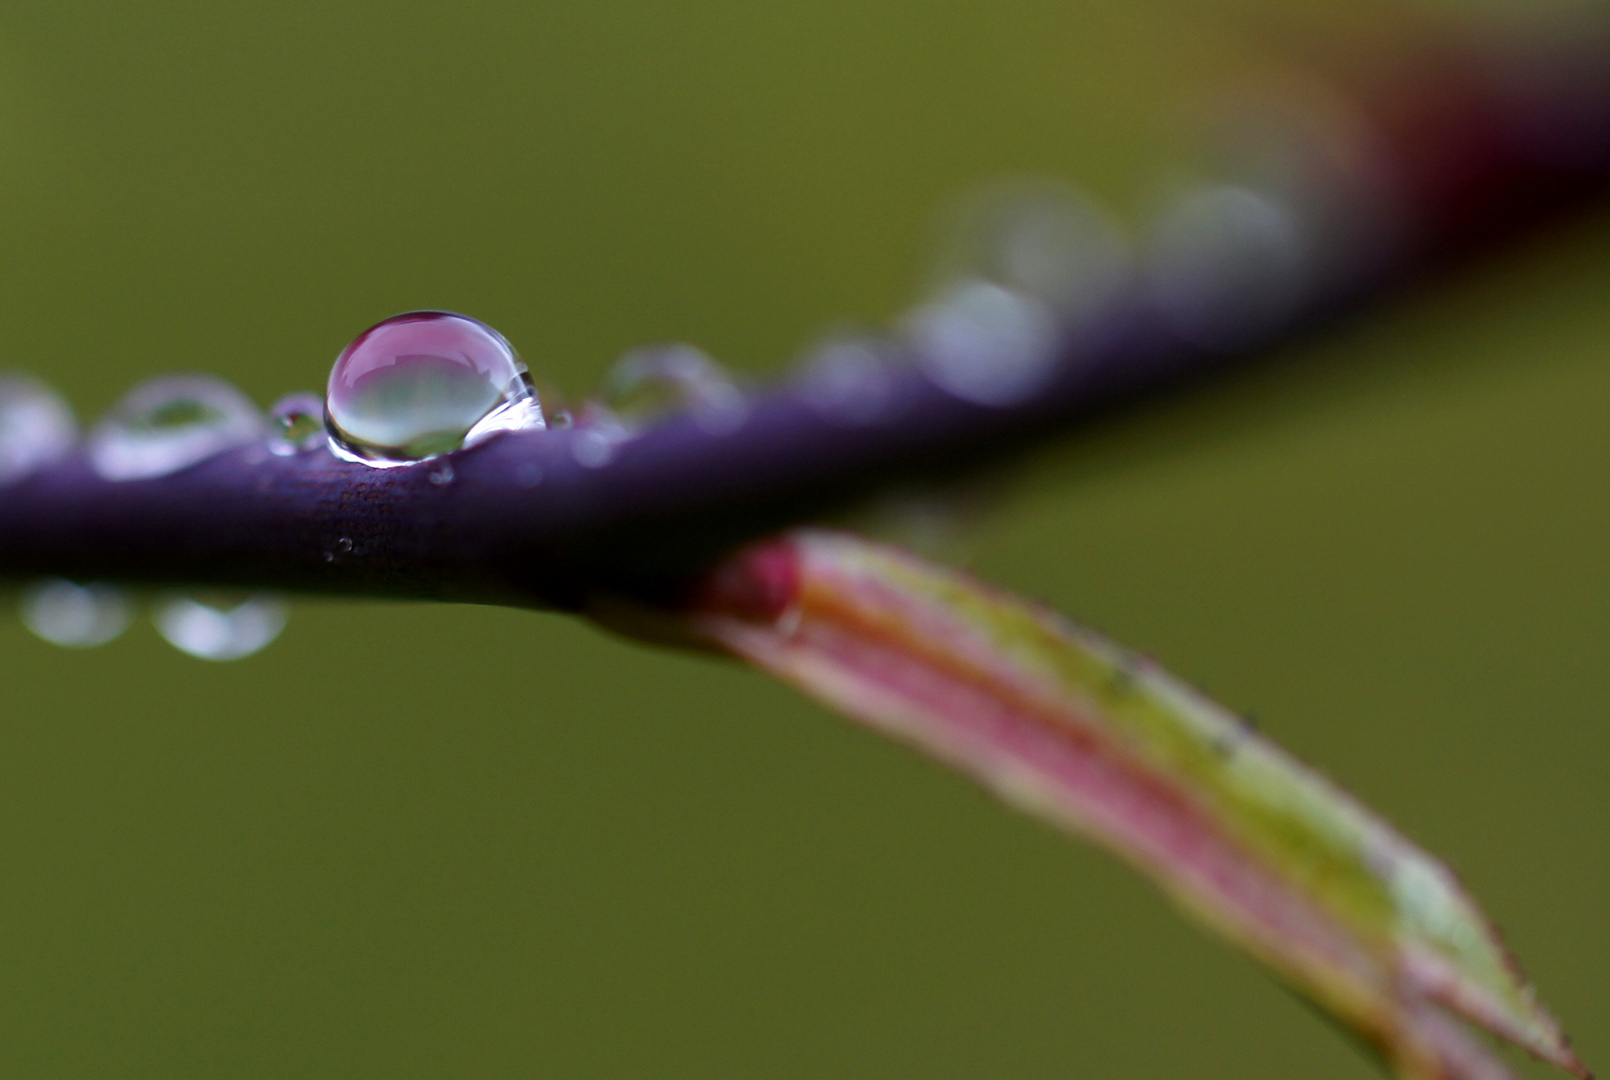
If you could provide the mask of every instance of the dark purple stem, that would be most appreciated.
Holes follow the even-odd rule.
[[[1125,402],[1185,382],[1234,358],[1191,346],[1169,334],[1141,288],[1133,288],[1063,342],[1054,376],[1025,398],[1004,406],[970,404],[933,384],[914,355],[894,358],[874,408],[853,416],[823,405],[797,381],[756,394],[741,426],[701,424],[679,415],[601,453],[599,430],[583,428],[505,435],[441,461],[383,471],[339,460],[321,449],[278,458],[258,446],[241,448],[161,479],[108,483],[76,456],[0,492],[0,568],[6,575],[167,582],[575,608],[602,592],[655,601],[673,600],[693,574],[739,543],[854,502],[888,486],[949,477],[994,462]],[[1492,246],[1496,237],[1581,204],[1610,182],[1604,135],[1610,101],[1598,64],[1590,78],[1512,89],[1454,63],[1379,87],[1362,105],[1392,156],[1398,190],[1418,238],[1365,282],[1321,289],[1264,352],[1323,322],[1364,310],[1407,278]]]

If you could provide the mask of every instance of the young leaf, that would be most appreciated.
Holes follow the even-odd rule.
[[[901,552],[844,534],[800,531],[739,553],[713,572],[690,615],[695,632],[865,724],[968,773],[1010,804],[1106,847],[1155,881],[1187,909],[1362,1036],[1403,1077],[1415,1080],[1503,1080],[1512,1072],[1452,1018],[1454,1014],[1582,1077],[1588,1076],[1551,1016],[1538,1004],[1482,912],[1446,868],[1340,789],[1150,661],[1036,606]]]

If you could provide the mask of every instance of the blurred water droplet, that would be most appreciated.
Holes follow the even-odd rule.
[[[1209,349],[1232,351],[1251,347],[1269,338],[1293,318],[1306,298],[1310,265],[1308,243],[1302,224],[1287,203],[1249,188],[1225,185],[1199,188],[1176,199],[1160,216],[1152,239],[1149,284],[1153,301],[1167,325],[1185,341]]]
[[[686,343],[641,347],[622,356],[612,368],[604,383],[604,400],[624,423],[637,426],[671,411],[686,410],[698,426],[712,434],[727,434],[741,426],[748,415],[748,404],[743,394],[721,366],[705,352]]]
[[[221,661],[240,659],[260,651],[277,638],[283,629],[288,616],[287,604],[276,595],[258,594],[236,603],[207,602],[187,596],[174,597],[160,604],[153,613],[153,621],[162,637],[179,650],[198,658]]]
[[[459,314],[424,310],[396,316],[366,330],[339,355],[330,376],[325,407],[332,448],[343,457],[380,468],[408,464],[476,444],[500,432],[543,428],[543,415],[526,368],[505,339],[489,326]]]
[[[27,628],[44,640],[61,646],[83,648],[101,645],[118,637],[129,625],[132,613],[131,606],[121,590],[104,583],[76,584],[62,579],[51,579],[34,584],[23,591],[18,612]]]
[[[266,429],[264,418],[252,402],[227,382],[205,375],[178,375],[152,379],[135,387],[91,430],[86,448],[93,470],[106,480],[119,481],[155,478],[177,472],[234,447],[261,439]]]
[[[577,429],[570,446],[571,454],[576,462],[586,468],[601,468],[613,461],[619,447],[631,439],[631,433],[619,424],[608,420],[599,420]]]
[[[964,202],[952,216],[935,267],[935,292],[969,278],[981,279],[1031,296],[1050,307],[1065,324],[1080,325],[1110,302],[1130,275],[1131,259],[1128,243],[1114,219],[1084,194],[1058,182],[1016,178],[986,187]]]
[[[451,465],[447,463],[443,463],[430,471],[428,478],[433,485],[442,486],[452,483],[455,477],[455,473]]]
[[[271,433],[270,451],[280,456],[289,456],[301,450],[311,449],[324,444],[326,435],[324,419],[324,401],[314,394],[303,392],[285,395],[269,409]]]
[[[71,409],[61,397],[38,380],[20,373],[0,373],[0,485],[11,483],[66,455],[77,440],[77,425]]]
[[[796,393],[808,404],[830,420],[853,426],[869,424],[879,419],[889,405],[894,386],[896,351],[892,343],[865,336],[839,335],[831,337],[808,350],[803,358],[796,384]]]
[[[908,315],[904,326],[925,372],[936,384],[957,397],[975,404],[1001,406],[1017,403],[1043,386],[1055,372],[1059,334],[1056,319],[1047,304],[1027,294],[979,279],[965,279]]]

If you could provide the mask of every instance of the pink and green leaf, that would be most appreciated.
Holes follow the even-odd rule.
[[[1502,1080],[1512,1073],[1455,1019],[1456,1015],[1582,1077],[1588,1076],[1551,1016],[1538,1004],[1487,919],[1447,869],[1346,793],[1251,729],[1246,722],[1143,659],[1047,610],[905,553],[843,534],[810,531],[792,534],[742,552],[715,572],[690,616],[695,632],[846,714],[969,774],[1014,806],[1104,846],[1146,874],[1193,913],[1378,1047],[1400,1076],[1420,1080]]]

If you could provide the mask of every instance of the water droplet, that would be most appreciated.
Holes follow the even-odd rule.
[[[705,352],[687,343],[643,347],[624,354],[613,367],[604,384],[604,400],[626,424],[639,427],[658,415],[685,409],[699,427],[714,435],[727,434],[741,427],[749,412],[745,396],[722,367]]]
[[[290,456],[301,450],[313,449],[325,443],[324,403],[316,394],[303,392],[285,395],[269,409],[272,436],[269,445],[270,451],[280,456]]]
[[[619,447],[631,438],[630,433],[619,424],[608,421],[599,421],[584,427],[580,428],[571,443],[571,455],[578,464],[590,469],[601,468],[613,461]]]
[[[952,218],[936,264],[936,292],[968,278],[982,279],[1031,296],[1050,307],[1066,325],[1081,325],[1110,302],[1130,275],[1131,258],[1127,241],[1115,221],[1092,200],[1076,190],[1054,181],[1025,178],[996,183],[980,191],[962,204]]]
[[[478,443],[500,432],[543,428],[544,418],[526,368],[501,334],[477,320],[448,312],[422,311],[396,316],[366,330],[340,354],[330,374],[325,409],[332,449],[345,458],[378,467],[409,464]]]
[[[337,542],[337,549],[343,553],[351,553],[354,549],[354,541],[349,537],[340,537]]]
[[[77,425],[71,409],[59,395],[34,378],[18,373],[0,374],[0,485],[17,481],[41,467],[59,459],[69,452],[77,439]]]
[[[451,465],[444,462],[430,471],[428,478],[433,485],[444,486],[452,483],[455,477],[455,472]]]
[[[1284,202],[1248,188],[1224,185],[1199,188],[1178,198],[1160,217],[1153,237],[1149,281],[1152,298],[1165,323],[1184,340],[1207,349],[1231,351],[1247,348],[1264,341],[1295,316],[1308,291],[1309,245],[1296,213]]]
[[[864,336],[839,335],[829,338],[806,352],[796,384],[796,392],[808,404],[830,420],[852,426],[860,426],[876,422],[889,406],[894,386],[896,351],[892,343]]]
[[[36,583],[23,591],[18,611],[24,623],[39,638],[61,646],[83,648],[101,645],[118,637],[129,626],[132,608],[121,590],[104,583],[80,585],[62,579],[52,579]]]
[[[1027,293],[975,278],[959,281],[934,300],[913,311],[905,321],[905,328],[924,370],[935,383],[958,398],[980,405],[1003,406],[1019,402],[1043,386],[1055,374],[1059,333],[1055,315],[1045,303]]]
[[[258,652],[276,639],[284,628],[288,615],[287,605],[277,595],[259,594],[238,602],[215,601],[209,602],[186,596],[173,597],[158,606],[153,614],[153,621],[162,637],[179,650],[198,658],[221,661],[240,659]]]
[[[155,378],[137,386],[90,431],[87,448],[89,462],[102,478],[114,481],[149,479],[177,472],[232,448],[261,438],[265,431],[265,420],[250,400],[226,382],[203,374]]]

